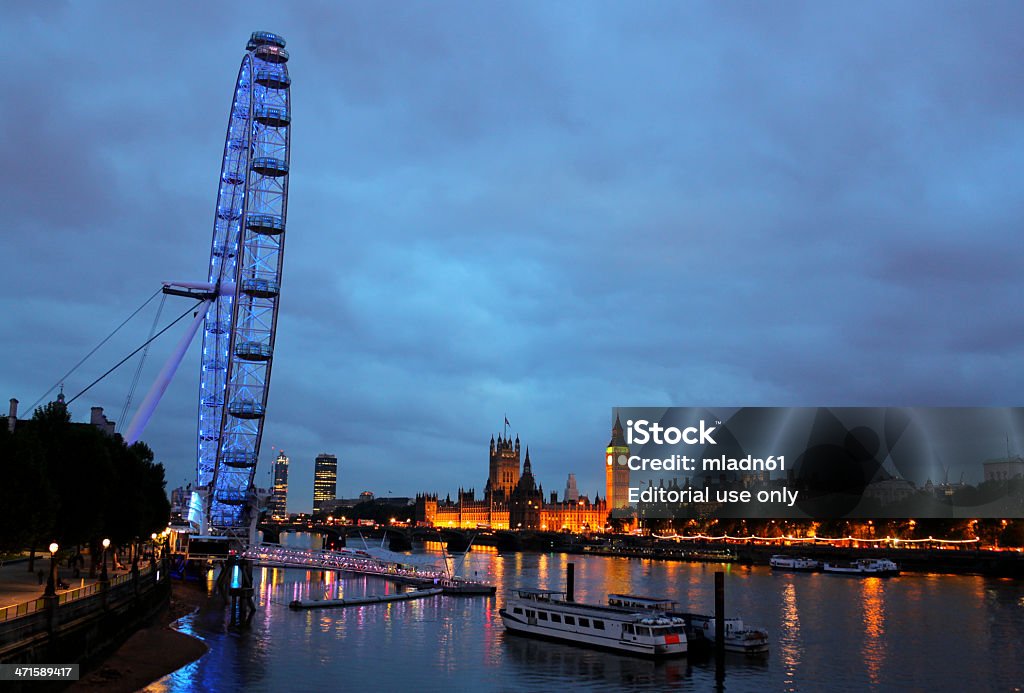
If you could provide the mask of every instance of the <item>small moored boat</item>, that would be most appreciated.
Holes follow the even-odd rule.
[[[865,558],[846,562],[825,562],[823,570],[827,573],[860,576],[870,576],[883,577],[899,575],[900,571],[896,563],[887,559]]]
[[[745,627],[741,618],[724,618],[724,647],[726,651],[753,655],[768,652],[769,648],[769,641],[767,631],[759,628]],[[716,621],[714,616],[695,614],[682,614],[683,618],[696,630],[703,631],[705,637],[713,644],[716,639]]]
[[[804,557],[795,557],[784,555],[775,555],[770,558],[769,562],[772,569],[802,572],[812,572],[821,570],[823,564],[816,560]]]
[[[683,619],[691,646],[699,641],[706,646],[713,646],[716,638],[715,616],[678,612],[676,601],[654,597],[624,594],[609,594],[609,604],[618,607],[658,611],[669,617]],[[745,627],[741,618],[724,618],[724,647],[726,651],[753,654],[767,652],[769,648],[768,632],[763,629]]]

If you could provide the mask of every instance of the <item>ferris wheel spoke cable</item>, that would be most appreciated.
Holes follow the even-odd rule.
[[[159,294],[163,293],[161,287],[145,301],[109,334],[55,383],[35,402],[27,409],[32,412],[51,392],[59,386],[99,349]]]
[[[148,355],[149,345],[147,344],[140,358],[123,407],[120,416],[118,417],[116,426],[117,430],[123,430],[124,423],[139,382],[146,359]],[[149,334],[151,340],[159,323],[166,300],[167,294],[163,293],[159,306],[153,320]]]
[[[66,402],[69,405],[85,393],[95,385],[139,352],[145,348],[173,326],[191,313],[203,303],[203,301],[199,301],[186,310],[174,320],[112,367],[107,371],[96,379],[80,392]]]

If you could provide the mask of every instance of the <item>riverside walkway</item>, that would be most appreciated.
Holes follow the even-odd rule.
[[[36,556],[33,572],[29,572],[27,558],[19,558],[4,562],[0,567],[0,622],[41,609],[41,603],[45,590],[50,568],[50,559],[48,554]],[[80,577],[74,577],[74,571],[63,563],[57,570],[57,586],[56,593],[60,604],[90,596],[100,590],[99,570],[95,578],[88,577],[88,570],[80,570]],[[112,586],[130,578],[130,571],[108,569],[108,576]],[[139,565],[141,569],[149,566],[147,562]],[[59,588],[59,584],[69,585],[64,589]],[[38,577],[40,569],[43,573],[42,578]]]

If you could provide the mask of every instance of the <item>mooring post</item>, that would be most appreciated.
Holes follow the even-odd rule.
[[[715,571],[715,642],[716,654],[724,651],[724,628],[724,572],[720,571]]]
[[[720,681],[724,676],[724,644],[725,626],[724,622],[725,618],[724,613],[725,609],[724,604],[724,572],[720,571],[715,571],[715,640],[716,676]]]
[[[216,581],[215,591],[220,593],[224,601],[225,607],[231,603],[231,586],[236,560],[233,555],[229,555],[225,560],[221,562],[221,570]]]
[[[566,600],[570,602],[574,602],[574,584],[575,580],[574,571],[574,563],[570,561],[567,565],[566,584]]]

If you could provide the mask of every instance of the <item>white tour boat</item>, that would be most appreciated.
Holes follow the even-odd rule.
[[[899,575],[900,571],[896,563],[887,559],[865,558],[847,562],[825,562],[823,570],[827,573],[861,576],[873,576],[882,577]]]
[[[770,558],[770,566],[774,569],[802,572],[812,572],[821,570],[823,564],[816,560],[804,557],[793,557],[785,555],[775,555]]]
[[[659,611],[672,618],[681,618],[690,630],[687,636],[702,638],[707,641],[708,646],[714,646],[716,633],[714,616],[678,612],[676,602],[668,599],[624,594],[609,594],[609,604],[620,608],[652,610]],[[726,651],[754,654],[768,652],[769,644],[767,630],[745,627],[741,618],[724,618],[724,647]]]
[[[661,613],[638,613],[636,609],[629,609],[567,601],[562,591],[527,589],[518,589],[499,612],[506,629],[511,633],[606,649],[624,653],[656,657],[684,656],[688,650],[684,619]]]

